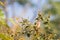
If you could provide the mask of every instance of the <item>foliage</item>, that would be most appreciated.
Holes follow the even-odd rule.
[[[0,39],[3,40],[14,40],[8,35],[0,33]]]
[[[2,10],[0,10],[0,39],[2,39],[2,40],[60,40],[60,35],[59,35],[60,34],[59,31],[55,28],[55,24],[53,25],[53,23],[52,23],[53,21],[52,22],[50,21],[50,13],[56,13],[55,7],[49,10],[49,9],[44,12],[47,12],[47,14],[42,13],[40,14],[40,12],[38,12],[38,17],[36,19],[34,23],[29,22],[27,19],[22,19],[22,22],[16,22],[16,21],[14,21],[13,19],[10,19],[11,23],[14,25],[12,28],[9,27],[8,24],[5,22],[5,19],[3,18],[4,16]],[[20,2],[21,4],[25,4],[27,1],[22,0],[22,1],[21,0],[17,2]],[[2,2],[0,2],[0,4],[2,4]],[[57,20],[55,20],[57,22]],[[58,22],[60,21],[58,20]],[[54,9],[52,10],[52,9]],[[57,10],[59,10],[57,9]],[[22,3],[21,2],[22,2]],[[59,19],[59,18],[58,18]],[[17,20],[18,21],[18,20]]]
[[[60,36],[57,35],[59,35],[56,29],[53,28],[52,24],[51,24],[49,19],[50,18],[50,15],[48,15],[43,17],[43,14],[40,14],[39,12],[38,17],[36,18],[36,20],[34,24],[31,23],[27,19],[23,19],[23,22],[20,22],[20,25],[22,25],[20,27],[23,30],[21,32],[19,31],[19,32],[16,32],[17,34],[15,36],[16,39],[15,40],[17,40],[20,39],[21,36],[23,36],[23,38],[26,38],[27,35],[27,38],[29,38],[30,40],[57,40],[58,39],[60,40]],[[41,23],[40,26],[38,27],[38,23],[37,23],[38,21],[41,22],[43,26],[41,26]],[[59,37],[57,38],[57,36]],[[17,37],[19,38],[17,39]],[[22,28],[21,27],[22,26]],[[42,28],[42,27],[44,27]],[[40,20],[40,21],[39,20]],[[20,35],[20,36],[19,35]],[[24,39],[23,40],[24,40]]]
[[[47,15],[43,17],[44,14],[43,13],[41,15],[39,11],[38,16],[36,19],[33,25],[32,23],[27,20],[27,19],[23,19],[23,21],[22,22],[19,22],[16,24],[16,22],[13,21],[12,19],[11,21],[15,26],[17,28],[15,29],[15,33],[14,34],[12,34],[13,33],[13,31],[12,32],[10,28],[7,28],[8,27],[2,26],[0,25],[1,27],[0,27],[0,31],[1,31],[0,38],[4,40],[6,39],[6,40],[13,40],[14,39],[14,40],[57,40],[58,39],[60,40],[60,36],[58,36],[59,34],[58,33],[57,30],[53,28],[52,24],[51,24],[49,19],[50,18],[50,15]],[[41,22],[41,23],[38,23]],[[5,30],[6,27],[6,30]],[[18,25],[16,26],[16,25]],[[19,26],[17,27],[17,26]],[[14,34],[16,34],[14,35]],[[7,36],[7,35],[9,35]],[[18,20],[17,20],[18,21]],[[19,24],[18,23],[19,23]],[[4,24],[3,24],[4,25]],[[42,26],[43,25],[43,26]],[[3,27],[3,28],[2,27]],[[1,28],[2,28],[2,29]],[[6,34],[6,35],[5,34]],[[11,38],[10,37],[11,37]]]
[[[4,15],[1,9],[0,10],[0,18],[3,18],[4,16]]]

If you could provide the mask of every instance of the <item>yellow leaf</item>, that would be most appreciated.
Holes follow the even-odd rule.
[[[0,1],[0,5],[4,6],[4,3]]]

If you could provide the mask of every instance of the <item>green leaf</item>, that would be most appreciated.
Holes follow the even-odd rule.
[[[0,8],[0,18],[4,18],[4,15],[2,10]]]
[[[13,38],[8,35],[6,35],[2,33],[0,33],[0,38],[3,40],[13,40]]]

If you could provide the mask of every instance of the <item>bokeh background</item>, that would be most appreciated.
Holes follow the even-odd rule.
[[[56,30],[60,31],[60,0],[0,0],[0,16],[1,18],[5,18],[6,21],[9,26],[12,27],[12,25],[10,21],[7,20],[11,18],[15,20],[15,18],[18,18],[20,22],[21,20],[21,18],[27,19],[32,23],[33,23],[38,14],[38,11],[40,11],[40,13],[44,13],[45,16],[50,13],[50,22],[51,22],[53,27],[55,28],[53,29],[58,29]],[[60,33],[59,31],[58,33]],[[3,3],[4,3],[4,4],[3,5]],[[2,10],[2,11],[1,12],[1,10]],[[2,13],[3,13],[3,14],[2,15]]]

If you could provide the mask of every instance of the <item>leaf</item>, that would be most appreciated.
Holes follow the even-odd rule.
[[[0,38],[3,40],[13,40],[13,38],[8,35],[6,35],[2,33],[0,33]]]
[[[0,8],[0,18],[4,19],[4,15],[2,10]]]
[[[13,19],[12,18],[8,19],[15,25],[15,23]]]
[[[4,3],[0,1],[0,5],[4,6]]]

